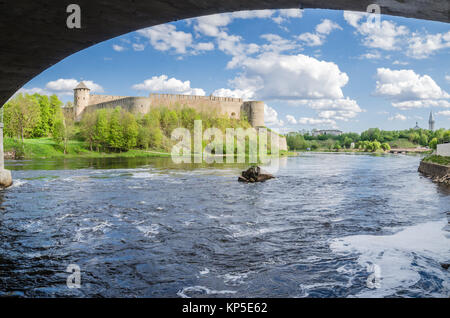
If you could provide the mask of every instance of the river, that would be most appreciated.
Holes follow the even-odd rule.
[[[6,161],[6,168],[13,171],[14,185],[0,193],[0,296],[51,297],[387,297],[450,297],[450,273],[442,268],[440,262],[450,262],[450,235],[448,222],[450,215],[450,190],[423,177],[416,171],[421,157],[404,155],[331,154],[309,153],[296,157],[282,158],[275,179],[256,184],[237,183],[237,176],[245,166],[231,165],[174,165],[169,158]],[[81,288],[67,288],[68,264],[75,264],[80,267]]]

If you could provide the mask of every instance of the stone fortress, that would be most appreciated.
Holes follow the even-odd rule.
[[[81,81],[74,89],[74,107],[64,111],[71,113],[78,122],[85,111],[95,110],[105,108],[114,108],[118,106],[131,112],[144,114],[149,112],[152,107],[158,107],[165,106],[171,108],[182,106],[192,108],[200,112],[209,111],[214,111],[220,114],[238,119],[245,113],[250,124],[256,129],[260,128],[265,126],[264,119],[264,102],[260,101],[244,101],[240,98],[209,96],[183,95],[175,94],[158,94],[152,93],[147,97],[100,95],[90,94],[90,89]],[[287,150],[287,145],[285,137],[279,135],[279,150]],[[268,130],[268,138],[271,138],[271,132]]]

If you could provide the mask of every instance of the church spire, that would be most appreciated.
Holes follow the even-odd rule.
[[[432,111],[430,111],[429,122],[429,130],[434,131],[435,120],[433,115]]]

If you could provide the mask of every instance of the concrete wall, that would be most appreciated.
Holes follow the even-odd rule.
[[[0,3],[2,18],[0,25],[0,37],[2,45],[0,63],[0,105],[6,102],[17,90],[46,69],[74,53],[106,40],[137,30],[174,21],[212,14],[245,10],[279,9],[296,8],[315,8],[345,10],[366,12],[368,4],[379,3],[382,9],[381,13],[423,19],[429,19],[449,23],[449,0],[376,0],[245,0],[225,0],[181,1],[167,0],[149,1],[113,0],[103,1],[81,0],[73,1],[81,7],[81,28],[71,30],[65,27],[68,15],[65,11],[66,6],[72,2],[59,0],[31,1],[3,0]],[[55,41],[59,44],[55,50]]]
[[[444,156],[450,156],[450,143],[445,143],[447,144],[438,144],[437,147],[437,155]]]

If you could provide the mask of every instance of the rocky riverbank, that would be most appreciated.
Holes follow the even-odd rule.
[[[430,178],[435,182],[447,185],[450,185],[450,166],[448,165],[444,165],[432,162],[428,162],[423,160],[420,163],[418,171]]]

